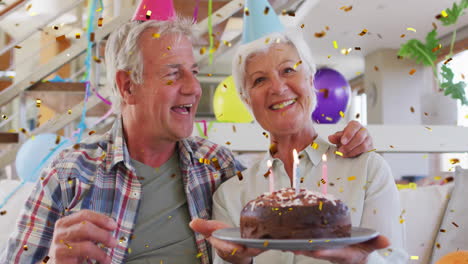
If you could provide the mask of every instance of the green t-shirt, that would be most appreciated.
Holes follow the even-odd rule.
[[[189,212],[183,185],[183,180],[180,174],[179,164],[177,154],[174,154],[168,161],[158,168],[154,168],[132,159],[132,163],[134,167],[142,185],[142,198],[139,206],[135,230],[129,248],[129,254],[125,262],[129,264],[158,263],[168,264],[185,263],[200,263],[197,257],[197,249],[194,234],[189,225],[191,218]]]

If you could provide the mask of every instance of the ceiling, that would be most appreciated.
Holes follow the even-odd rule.
[[[313,54],[317,64],[332,67],[344,74],[349,80],[364,72],[365,56],[379,49],[387,48],[398,49],[403,43],[412,38],[423,40],[428,32],[433,29],[432,22],[436,23],[438,30],[438,36],[444,36],[452,32],[455,26],[448,27],[442,26],[435,16],[459,0],[357,0],[346,1],[338,0],[306,0],[306,4],[300,7],[303,14],[294,18],[281,16],[283,23],[289,26],[299,26],[304,23],[304,34]],[[468,13],[460,18],[456,28],[468,29]],[[233,53],[230,52],[218,59],[216,63],[229,65]],[[347,56],[341,53],[341,48],[351,48],[353,49]],[[315,33],[323,31],[327,34],[321,38],[314,37]],[[351,10],[347,12],[339,8],[352,6]],[[333,41],[337,41],[338,49],[333,48]],[[368,32],[363,36],[359,35],[365,28]],[[360,47],[361,51],[356,51],[353,47]],[[413,28],[416,32],[406,29]],[[402,33],[406,36],[401,38]],[[329,30],[324,29],[328,26]]]

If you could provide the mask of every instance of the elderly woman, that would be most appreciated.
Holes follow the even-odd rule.
[[[374,152],[367,152],[354,159],[346,159],[335,154],[337,149],[317,134],[311,115],[317,104],[314,82],[315,67],[307,46],[300,32],[293,30],[288,30],[282,33],[274,33],[242,46],[234,57],[233,66],[233,73],[239,93],[246,104],[251,110],[259,124],[270,133],[270,138],[273,148],[266,152],[262,160],[243,172],[244,179],[232,178],[223,184],[215,193],[213,219],[219,221],[192,222],[191,226],[198,226],[216,250],[215,263],[224,262],[221,258],[232,263],[250,263],[253,257],[255,263],[330,263],[405,263],[408,256],[401,250],[404,242],[404,227],[400,222],[402,214],[397,190],[389,167],[382,157]],[[321,156],[326,153],[328,160],[328,193],[345,202],[351,210],[351,215],[353,226],[367,227],[378,231],[382,235],[373,240],[339,249],[302,252],[261,251],[222,241],[210,236],[213,230],[230,226],[239,227],[240,213],[247,202],[268,191],[268,180],[263,176],[267,170],[267,160],[272,160],[275,179],[275,189],[291,187],[293,180],[293,149],[297,149],[301,157],[299,166],[303,182],[299,187],[319,191],[317,184],[321,178]],[[392,248],[385,249],[390,243]]]

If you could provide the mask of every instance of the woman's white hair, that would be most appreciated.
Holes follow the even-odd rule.
[[[128,71],[132,82],[139,84],[143,84],[143,57],[138,43],[143,32],[150,28],[155,28],[160,36],[171,33],[177,33],[180,37],[185,36],[192,40],[194,39],[193,24],[192,20],[184,17],[176,16],[174,20],[160,21],[151,20],[143,22],[139,21],[131,21],[124,24],[118,29],[111,33],[107,41],[105,53],[106,71],[108,85],[112,90],[113,94],[111,98],[114,113],[119,114],[121,110],[121,95],[116,83],[116,73],[121,70]],[[182,38],[177,38],[173,45],[177,45],[177,42]]]
[[[244,103],[248,101],[249,97],[249,93],[246,90],[246,80],[245,76],[246,72],[246,63],[251,55],[263,52],[267,52],[271,46],[277,43],[288,43],[295,47],[302,62],[307,72],[312,76],[314,76],[316,71],[316,67],[312,56],[310,52],[310,49],[304,39],[301,31],[294,28],[289,28],[282,32],[277,32],[273,33],[249,43],[241,45],[237,50],[234,56],[232,64],[232,73],[236,88],[240,96]]]

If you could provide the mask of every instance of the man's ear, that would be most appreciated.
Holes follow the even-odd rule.
[[[135,86],[130,77],[130,75],[128,71],[120,70],[116,72],[116,77],[115,75],[116,83],[118,88],[123,102],[126,104],[132,105],[136,102],[135,93]]]

